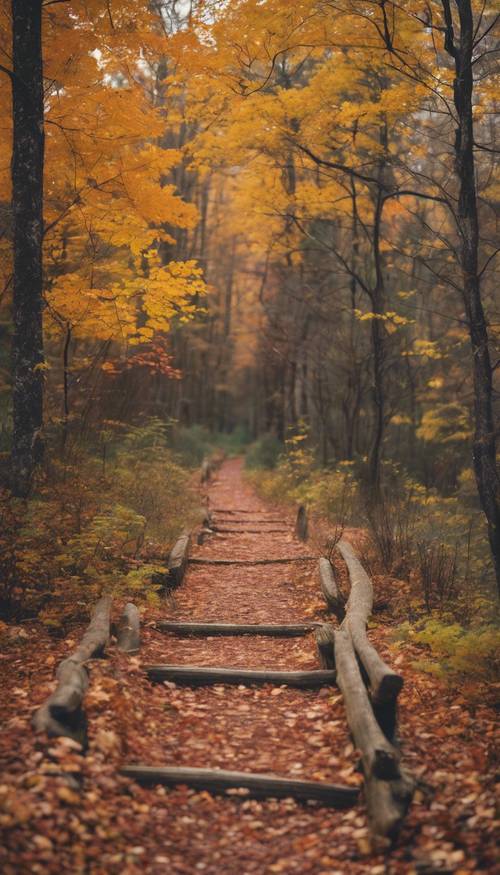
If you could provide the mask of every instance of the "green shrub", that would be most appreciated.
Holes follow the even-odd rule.
[[[464,680],[477,681],[487,683],[497,683],[500,678],[500,629],[497,625],[490,623],[467,629],[460,624],[432,617],[414,628],[408,622],[399,627],[397,637],[427,647],[431,658],[424,658],[414,663],[415,668],[436,674],[453,682]]]
[[[245,459],[245,467],[250,470],[255,469],[274,469],[283,450],[283,446],[279,440],[272,434],[266,434],[251,444],[247,451]]]

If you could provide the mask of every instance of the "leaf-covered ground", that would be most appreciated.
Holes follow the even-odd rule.
[[[156,631],[154,621],[160,616],[171,620],[257,622],[297,622],[328,617],[319,593],[315,562],[267,566],[191,566],[182,587],[158,611],[148,610],[144,617],[143,647],[139,657],[126,657],[111,646],[106,659],[93,662],[88,704],[90,750],[83,758],[73,742],[35,737],[30,727],[31,713],[52,689],[55,666],[82,634],[77,627],[63,640],[55,643],[35,621],[12,629],[3,641],[1,682],[4,717],[0,741],[1,777],[0,792],[0,869],[6,875],[30,873],[88,873],[92,875],[138,875],[162,873],[311,873],[325,875],[404,873],[464,873],[496,871],[494,785],[495,714],[488,708],[471,702],[410,666],[417,653],[409,644],[396,649],[391,643],[391,614],[383,610],[384,603],[399,596],[388,581],[380,581],[377,597],[382,608],[370,635],[382,654],[405,675],[400,714],[404,760],[421,782],[402,833],[394,849],[383,852],[370,847],[363,804],[341,813],[315,804],[299,805],[290,800],[255,802],[238,792],[224,798],[186,789],[143,789],[116,774],[123,763],[214,766],[359,785],[356,754],[348,735],[341,697],[337,690],[301,691],[278,687],[252,688],[221,686],[198,689],[148,683],[140,664],[155,662],[290,669],[319,668],[312,635],[297,639],[250,638],[179,638]],[[211,507],[252,511],[244,514],[216,513],[220,527],[262,529],[262,533],[219,533],[192,553],[207,558],[262,558],[310,555],[314,545],[302,545],[293,538],[293,520],[281,510],[266,506],[242,479],[239,460],[225,463],[210,490]],[[282,526],[286,532],[265,532]]]

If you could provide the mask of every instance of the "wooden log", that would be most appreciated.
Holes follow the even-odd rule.
[[[373,607],[373,589],[371,581],[350,544],[342,538],[337,546],[348,568],[351,585],[350,595],[346,607],[346,614],[343,624],[343,628],[348,628],[356,651],[366,672],[374,704],[391,702],[396,703],[397,697],[403,685],[403,678],[392,670],[384,661],[369,641],[366,632],[366,626]]]
[[[33,719],[34,728],[38,731],[44,731],[50,736],[67,736],[79,742],[84,748],[88,745],[86,716],[83,707],[83,699],[88,686],[88,673],[84,664],[90,659],[102,656],[110,636],[110,613],[112,600],[110,596],[103,596],[93,608],[89,625],[75,651],[66,659],[61,662],[56,670],[57,685],[55,690],[35,713]]]
[[[302,541],[306,541],[308,537],[308,518],[306,506],[300,505],[298,509],[295,528],[295,534],[298,539]]]
[[[91,658],[101,657],[105,649],[109,642],[110,632],[110,615],[112,600],[111,596],[105,595],[100,598],[92,610],[90,622],[79,644],[73,653],[70,658],[76,662],[84,662]]]
[[[335,669],[334,638],[334,627],[330,624],[323,624],[317,629],[315,634],[320,663],[322,668],[331,670]]]
[[[178,587],[182,582],[187,567],[189,552],[191,541],[191,537],[189,532],[184,532],[178,539],[168,557],[168,565],[169,585],[173,588]]]
[[[116,631],[117,647],[121,650],[128,653],[135,653],[139,652],[140,646],[140,615],[136,606],[131,603],[127,603],[118,622]]]
[[[281,625],[277,624],[242,624],[220,623],[189,623],[165,621],[159,620],[155,627],[161,631],[183,636],[200,636],[204,637],[217,636],[239,636],[244,635],[286,637],[299,637],[313,632],[317,627],[317,622]]]
[[[158,682],[169,681],[176,683],[194,686],[222,684],[250,685],[273,684],[309,689],[335,684],[336,678],[335,671],[316,670],[310,671],[294,671],[250,670],[235,668],[204,667],[183,665],[145,665],[144,669],[150,679]]]
[[[67,657],[56,669],[57,686],[55,690],[35,713],[33,719],[33,724],[36,731],[46,732],[49,737],[63,736],[72,738],[86,748],[88,744],[86,716],[83,707],[83,701],[89,682],[87,669],[79,662]]]
[[[266,529],[264,533],[261,529],[242,528],[236,529],[219,527],[216,525],[213,526],[213,531],[219,533],[243,534],[248,533],[268,534],[269,533],[287,533],[289,529],[282,528]]]
[[[338,620],[342,622],[345,616],[345,603],[343,598],[338,589],[331,563],[326,557],[319,558],[319,574],[321,591],[329,609],[334,613]]]
[[[208,527],[204,527],[198,532],[197,539],[197,545],[202,546],[210,535],[214,534],[214,530]]]
[[[192,788],[217,793],[224,793],[229,790],[244,789],[249,792],[245,795],[257,798],[293,798],[303,801],[314,800],[326,805],[338,808],[350,807],[356,803],[358,792],[356,788],[322,782],[283,778],[270,774],[254,774],[242,772],[213,769],[183,767],[155,767],[140,765],[124,766],[119,772],[145,786],[152,786],[156,785],[171,786],[185,785]]]
[[[188,560],[190,564],[205,565],[245,565],[252,566],[259,565],[284,564],[296,562],[313,561],[317,561],[317,557],[309,556],[303,556],[299,557],[295,557],[267,559],[257,559],[253,560],[245,559],[213,559],[194,557]]]
[[[279,523],[286,524],[288,520],[280,519],[250,519],[246,518],[244,519],[234,518],[230,517],[229,519],[220,519],[219,522],[223,524],[227,523],[232,525],[235,524],[240,524],[245,525],[249,524],[253,525],[260,524],[258,525],[269,524],[277,524]],[[264,533],[269,530],[265,529],[263,530],[258,530]],[[290,532],[289,528],[287,528],[283,531]]]
[[[335,659],[338,685],[343,695],[348,723],[356,746],[361,753],[364,775],[368,778],[372,776],[385,779],[400,778],[399,759],[399,752],[386,738],[375,718],[368,695],[357,662],[351,638],[347,630],[339,630],[334,633]]]
[[[413,779],[401,769],[400,777],[393,780],[385,781],[372,776],[365,781],[364,792],[367,808],[369,827],[375,839],[394,840],[397,836],[412,799],[415,785]]]
[[[205,458],[203,461],[201,466],[200,479],[201,484],[204,485],[210,483],[212,472],[212,468],[211,464],[209,460]]]

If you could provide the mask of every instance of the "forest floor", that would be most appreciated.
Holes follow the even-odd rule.
[[[191,565],[182,586],[158,609],[145,610],[141,655],[128,657],[111,646],[106,659],[92,662],[88,707],[90,749],[84,758],[75,743],[64,739],[49,741],[34,735],[30,723],[33,711],[52,689],[55,665],[80,638],[81,627],[57,643],[34,621],[12,629],[2,653],[1,687],[4,717],[0,743],[0,870],[6,875],[62,873],[98,875],[155,875],[159,873],[203,873],[217,875],[256,873],[310,873],[320,875],[468,873],[496,872],[493,773],[495,717],[493,711],[411,667],[417,652],[410,644],[393,645],[391,601],[399,597],[394,582],[376,578],[378,609],[370,636],[382,655],[405,676],[399,719],[404,761],[420,784],[397,845],[384,851],[371,848],[362,799],[354,809],[339,811],[314,803],[300,804],[290,800],[251,801],[239,792],[222,798],[183,787],[145,789],[116,774],[122,764],[181,765],[225,768],[358,785],[357,756],[349,737],[341,694],[334,688],[306,691],[277,687],[216,686],[194,689],[169,684],[150,684],[141,669],[141,664],[165,663],[254,668],[319,669],[313,634],[293,639],[253,638],[179,638],[155,630],[155,619],[252,623],[289,623],[330,619],[320,595],[315,561],[265,566]],[[266,505],[243,479],[240,459],[225,463],[209,489],[211,508],[243,509],[252,513],[215,515],[221,527],[262,529],[263,533],[215,534],[191,555],[207,558],[246,558],[301,557],[318,551],[314,542],[305,545],[294,539],[291,511]],[[282,527],[285,531],[264,533],[266,529]],[[235,523],[248,517],[259,522]]]

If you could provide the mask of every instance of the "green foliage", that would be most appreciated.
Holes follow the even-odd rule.
[[[478,681],[488,683],[496,683],[500,678],[500,628],[493,624],[487,624],[468,629],[456,622],[450,623],[438,618],[432,617],[415,628],[408,623],[398,628],[398,637],[426,647],[430,653],[430,657],[419,660],[414,664],[416,668],[436,674],[453,682],[461,679]]]
[[[245,459],[245,467],[250,470],[255,469],[275,469],[283,449],[281,442],[273,434],[265,434],[250,445],[247,451]]]
[[[168,426],[156,419],[117,435],[116,428],[101,433],[101,445],[107,448],[105,457],[94,449],[81,450],[69,460],[55,464],[40,478],[36,495],[29,503],[14,500],[6,493],[0,496],[0,521],[3,525],[3,548],[0,561],[0,605],[3,616],[15,616],[28,612],[37,613],[48,626],[57,625],[61,617],[77,614],[83,604],[94,599],[104,590],[154,599],[158,587],[151,583],[151,576],[160,569],[149,562],[142,563],[141,555],[166,555],[181,530],[192,522],[196,498],[189,486],[189,473],[178,465],[171,450],[167,448]]]
[[[307,436],[303,431],[285,441],[285,450],[279,457],[275,468],[270,470],[261,469],[250,471],[247,475],[263,497],[271,501],[306,505],[312,511],[327,518],[336,525],[354,519],[358,511],[359,499],[359,487],[352,470],[353,466],[350,462],[340,462],[334,470],[322,468],[317,464],[314,453],[307,445]]]
[[[213,437],[208,429],[200,425],[196,425],[189,427],[175,425],[172,430],[168,441],[169,445],[181,463],[189,467],[195,468],[201,464],[205,456],[211,455],[214,444]]]

